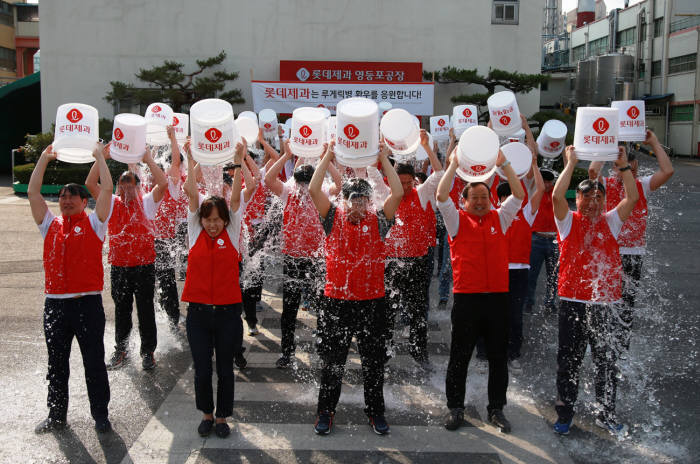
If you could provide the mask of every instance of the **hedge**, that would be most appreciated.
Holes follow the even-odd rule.
[[[68,183],[75,183],[83,185],[88,174],[92,164],[72,164],[59,161],[54,161],[49,163],[46,169],[44,177],[43,184],[64,185]],[[35,165],[33,162],[28,164],[18,165],[14,167],[14,175],[16,180],[21,184],[28,184]],[[126,165],[110,160],[106,160],[113,179],[117,179],[120,174],[125,170]]]

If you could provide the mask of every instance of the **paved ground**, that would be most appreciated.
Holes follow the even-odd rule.
[[[115,433],[100,439],[92,429],[79,350],[73,351],[68,431],[55,435],[35,436],[32,427],[46,415],[45,394],[46,350],[41,326],[43,281],[40,238],[31,219],[27,199],[13,195],[6,178],[0,184],[0,335],[0,436],[4,437],[0,453],[0,462],[327,462],[579,462],[696,462],[700,446],[695,420],[700,416],[698,368],[699,287],[700,261],[695,257],[700,229],[700,167],[697,162],[677,161],[674,181],[651,199],[650,253],[645,262],[644,293],[639,305],[634,339],[628,360],[623,363],[618,412],[631,427],[629,439],[618,442],[593,426],[592,367],[587,359],[575,428],[568,438],[555,437],[552,432],[556,343],[556,317],[537,311],[526,319],[527,342],[523,351],[524,372],[511,376],[506,412],[515,430],[508,436],[485,424],[486,374],[475,367],[471,369],[467,387],[469,425],[458,432],[448,432],[441,426],[444,413],[444,375],[449,345],[449,313],[431,310],[430,353],[437,370],[429,376],[419,374],[403,348],[391,363],[386,378],[387,418],[393,429],[390,437],[376,437],[365,424],[358,356],[352,351],[337,417],[337,427],[330,437],[317,437],[310,428],[314,418],[319,362],[312,349],[314,314],[300,311],[298,361],[295,368],[283,371],[273,368],[279,352],[279,276],[273,272],[265,287],[261,336],[246,339],[249,367],[237,373],[232,437],[201,439],[194,433],[200,417],[194,406],[191,360],[186,340],[165,330],[165,316],[158,314],[159,341],[157,370],[147,374],[136,360],[121,371],[109,372],[112,397],[110,407]],[[104,341],[109,355],[113,338],[113,306],[107,286],[104,299],[108,322]],[[654,160],[644,158],[643,169],[652,169]],[[137,351],[137,337],[132,337],[132,346]]]

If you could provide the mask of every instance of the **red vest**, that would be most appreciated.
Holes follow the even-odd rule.
[[[584,301],[605,302],[615,302],[621,298],[622,272],[622,267],[618,244],[611,232],[604,215],[594,222],[577,212],[573,212],[573,219],[569,235],[563,240],[559,239],[560,256],[559,263],[558,293],[560,297]]]
[[[430,236],[428,230],[429,226],[427,219],[426,211],[421,206],[419,196],[417,191],[414,187],[408,195],[404,195],[395,214],[395,222],[385,240],[385,248],[387,257],[415,257],[426,256],[428,249]]]
[[[431,203],[427,202],[426,209],[422,211],[425,215],[425,224],[427,224],[426,229],[428,244],[429,247],[435,247],[437,244],[436,236],[437,218],[434,210]]]
[[[151,264],[155,262],[154,233],[154,227],[153,222],[147,218],[143,209],[143,203],[141,198],[131,201],[128,205],[117,196],[114,200],[112,214],[108,223],[109,241],[109,250],[108,259],[109,263],[115,266],[130,267]]]
[[[258,186],[250,201],[247,205],[244,217],[245,224],[250,227],[253,220],[263,219],[265,214],[265,206],[267,194],[268,191],[262,182]]]
[[[63,216],[55,217],[50,225],[44,241],[43,250],[43,262],[45,274],[45,290],[47,294],[60,294],[102,291],[103,283],[102,247],[103,243],[92,228],[87,214],[83,212],[69,217]]]
[[[212,238],[202,229],[194,245],[189,251],[186,279],[181,299],[188,302],[215,305],[229,305],[242,302],[239,279],[238,252],[231,241],[225,228],[217,237]]]
[[[450,191],[449,195],[455,205],[456,208],[459,209],[461,208],[460,204],[460,200],[462,197],[462,193],[467,183],[460,178],[461,177],[455,176],[452,188]]]
[[[282,252],[286,255],[294,257],[313,257],[317,258],[323,256],[324,232],[318,217],[318,213],[308,193],[304,192],[301,187],[293,188],[289,192],[283,214],[283,245]]]
[[[509,288],[508,253],[508,243],[505,235],[502,231],[497,210],[492,210],[487,214],[481,217],[470,214],[463,210],[459,210],[459,227],[457,235],[454,239],[449,238],[451,258],[453,270],[454,293],[485,293],[508,292]]]
[[[531,227],[524,217],[522,207],[518,212],[506,233],[508,244],[509,263],[530,264],[531,239]]]
[[[646,246],[646,240],[645,236],[647,223],[648,206],[641,182],[636,178],[636,184],[639,195],[639,199],[629,217],[624,223],[618,238],[618,243],[620,247],[642,247]],[[606,191],[606,206],[608,211],[615,208],[625,195],[623,182],[617,177],[610,177],[605,179]]]
[[[538,210],[537,215],[533,223],[532,228],[532,232],[556,232],[557,230],[554,218],[552,199],[552,191],[543,194]]]
[[[166,189],[162,200],[159,206],[154,222],[155,230],[154,229],[155,238],[164,239],[170,239],[174,238],[176,233],[177,219],[182,217],[181,211],[187,209],[189,201],[187,196],[182,191],[177,200],[173,199],[168,188]]]
[[[350,300],[367,300],[379,298],[385,296],[384,281],[384,247],[379,232],[378,219],[375,213],[369,211],[364,220],[357,224],[350,223],[346,218],[345,213],[341,208],[336,208],[331,232],[326,238],[326,275],[325,296],[337,299]]]

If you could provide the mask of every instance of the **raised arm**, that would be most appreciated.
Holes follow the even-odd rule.
[[[443,169],[442,165],[439,160],[429,143],[429,137],[427,132],[425,129],[421,129],[420,134],[420,142],[423,148],[426,152],[432,168],[433,172],[437,172]]]
[[[541,200],[544,194],[545,188],[544,182],[541,173],[537,164],[537,151],[534,151],[533,153],[531,169],[529,174],[533,175],[535,182],[535,190],[529,198],[530,207],[533,214],[538,211]]]
[[[668,181],[674,173],[674,169],[669,157],[653,131],[647,130],[646,135],[645,144],[650,145],[656,157],[659,167],[659,168],[652,176],[650,182],[650,187],[651,191],[655,191]]]
[[[199,207],[199,192],[197,184],[197,169],[198,163],[196,163],[191,154],[190,145],[190,139],[185,143],[183,148],[187,156],[188,160],[187,166],[188,170],[187,177],[183,187],[183,189],[189,200],[189,211],[195,213]]]
[[[324,155],[316,168],[309,184],[309,193],[316,208],[322,218],[326,218],[331,204],[329,198],[322,190],[322,185],[329,165],[335,156],[334,151],[335,142],[331,141],[328,145],[325,155]]]
[[[286,151],[285,154],[277,159],[273,165],[266,171],[264,179],[265,184],[275,195],[280,196],[283,191],[284,185],[279,176],[287,161],[291,159],[292,157],[291,151]]]
[[[143,157],[143,161],[149,168],[154,181],[156,185],[152,190],[153,194],[153,200],[156,204],[161,201],[168,187],[168,181],[167,177],[161,168],[157,165],[153,159],[150,149],[148,147]]]
[[[41,224],[46,214],[48,207],[41,193],[41,189],[46,168],[49,162],[56,159],[56,153],[52,150],[52,144],[45,148],[36,164],[31,176],[27,189],[28,197],[33,218],[37,224]]]
[[[525,197],[525,193],[522,185],[511,164],[507,160],[503,152],[499,149],[496,165],[506,174],[507,180],[511,189],[511,192],[514,197],[522,201]]]
[[[573,146],[567,146],[564,152],[564,156],[566,164],[563,170],[559,176],[552,191],[552,198],[554,214],[557,219],[561,221],[564,220],[569,210],[568,204],[566,198],[566,192],[571,181],[574,169],[578,161]]]
[[[615,163],[620,173],[623,182],[625,193],[625,197],[620,201],[616,207],[619,217],[623,222],[628,219],[639,198],[639,193],[636,186],[636,182],[633,175],[627,158],[626,149],[622,147],[618,147],[619,151],[618,157]]]
[[[383,210],[386,218],[390,220],[394,218],[395,213],[400,203],[403,196],[403,188],[400,179],[393,166],[388,159],[389,150],[384,143],[380,143],[379,160],[381,162],[382,170],[387,179],[391,192],[389,196],[384,202]]]
[[[95,212],[100,222],[105,222],[108,218],[110,214],[113,189],[112,190],[113,183],[110,171],[106,163],[105,155],[105,151],[101,143],[98,142],[93,152],[93,156],[97,162],[93,163],[98,166],[99,176],[99,192],[96,198]]]
[[[446,170],[449,165],[450,161],[450,156],[453,150],[457,145],[457,142],[453,127],[449,131],[449,142],[445,158],[445,168]]]
[[[230,199],[230,210],[233,212],[237,212],[241,203],[241,187],[242,183],[241,164],[247,153],[247,147],[245,143],[245,139],[242,139],[242,142],[240,142],[236,145],[234,157],[234,174]]]
[[[243,191],[243,198],[244,202],[248,202],[252,197],[260,186],[260,182],[262,182],[260,170],[255,162],[248,153],[246,153],[242,167],[242,172],[246,187]]]
[[[171,151],[171,164],[168,170],[168,176],[172,178],[174,183],[179,182],[181,174],[180,172],[181,166],[180,151],[179,146],[174,130],[173,126],[167,126],[167,133],[169,137],[170,141]]]
[[[456,146],[450,153],[447,160],[448,166],[438,185],[436,198],[438,202],[444,202],[448,200],[450,191],[452,187],[458,166],[458,163],[455,158],[456,156]]]
[[[329,195],[334,196],[339,194],[342,188],[342,177],[340,173],[334,164],[335,163],[329,163],[328,167],[328,171],[330,174],[334,184],[329,191]]]
[[[91,167],[87,177],[86,176],[85,184],[91,196],[95,199],[97,199],[100,193],[101,189],[99,167],[98,163],[94,163]],[[111,142],[102,149],[104,159],[109,159],[110,148]],[[113,185],[109,185],[110,189],[113,189]],[[110,175],[110,183],[112,182]],[[100,180],[98,183],[98,178]]]
[[[600,175],[604,162],[602,161],[592,161],[590,164],[588,169],[589,179],[593,180],[597,179]]]
[[[262,129],[259,129],[258,136],[258,141],[262,146],[265,154],[269,161],[276,162],[280,158],[280,154],[264,139]]]

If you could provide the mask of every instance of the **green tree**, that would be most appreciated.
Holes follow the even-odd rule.
[[[185,64],[167,60],[163,64],[146,69],[140,69],[135,75],[139,80],[148,84],[148,88],[137,88],[133,84],[117,81],[110,82],[112,89],[105,97],[107,101],[118,107],[123,104],[137,104],[142,105],[160,101],[168,104],[177,112],[199,100],[206,98],[217,98],[225,100],[233,104],[240,104],[245,102],[240,89],[223,91],[227,83],[238,79],[238,73],[212,69],[222,64],[226,57],[225,51],[221,51],[218,55],[204,59],[196,60],[197,69],[189,73],[184,72]]]

